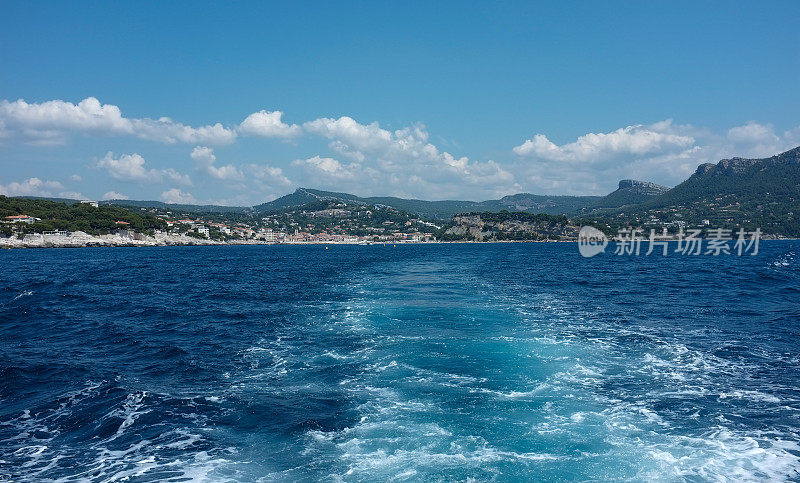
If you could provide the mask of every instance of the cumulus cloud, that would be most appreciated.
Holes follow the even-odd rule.
[[[307,169],[310,172],[326,177],[337,179],[353,179],[360,170],[361,166],[356,163],[352,163],[347,166],[342,165],[338,160],[327,157],[321,157],[318,155],[304,160],[300,159],[293,161],[292,165],[298,167]]]
[[[284,173],[283,169],[267,164],[248,164],[243,167],[246,174],[246,181],[239,184],[240,197],[235,199],[228,200],[228,204],[256,204],[274,199],[285,194],[289,190],[293,183]],[[246,203],[245,200],[251,200]]]
[[[589,132],[560,144],[541,132],[510,148],[503,162],[451,154],[435,145],[423,123],[390,131],[376,122],[364,124],[348,116],[334,118],[322,117],[298,125],[284,122],[284,112],[263,110],[250,114],[238,125],[228,128],[219,123],[195,128],[166,118],[127,118],[118,107],[90,97],[76,104],[59,100],[34,103],[0,100],[0,138],[41,145],[65,143],[72,135],[126,136],[166,143],[190,143],[195,146],[190,155],[199,176],[206,177],[234,195],[226,201],[259,200],[280,195],[293,186],[304,185],[368,195],[386,194],[433,199],[456,198],[485,199],[523,191],[551,194],[604,194],[614,189],[619,178],[636,178],[673,186],[690,175],[700,164],[734,156],[767,157],[800,144],[800,126],[780,133],[773,125],[751,121],[720,132],[665,120],[651,124],[636,124],[605,132]],[[219,146],[234,142],[240,136],[291,140],[303,134],[326,141],[328,149],[294,154],[287,159],[296,159],[282,169],[270,163],[232,163],[225,159]],[[141,155],[134,153],[117,156],[110,152],[95,165],[106,170],[113,179],[129,182],[191,184],[189,176],[173,169],[150,168]],[[1,186],[5,191],[76,194],[34,177],[24,181]],[[192,196],[175,188],[161,194],[174,199]],[[77,183],[83,178],[76,174],[68,178]]]
[[[754,121],[750,121],[743,125],[733,127],[726,132],[726,153],[736,152],[735,156],[744,157],[763,157],[772,155],[800,145],[800,126],[782,133],[777,133],[772,124],[761,124]]]
[[[227,165],[219,167],[209,166],[207,169],[209,173],[214,177],[221,180],[235,180],[240,181],[244,179],[244,174],[237,168],[232,165]]]
[[[337,119],[327,118],[321,118],[304,123],[304,127],[308,131],[339,142],[342,149],[351,147],[360,151],[373,152],[384,151],[394,149],[401,150],[413,147],[409,145],[403,146],[402,143],[396,141],[395,136],[389,131],[381,128],[377,122],[366,125],[359,123],[349,116],[343,116]],[[427,137],[422,129],[418,129],[416,133],[420,141],[426,141]],[[410,133],[402,133],[403,138],[408,138]]]
[[[129,197],[123,194],[119,193],[115,191],[107,191],[102,197],[103,200],[126,200],[130,199]]]
[[[235,190],[238,194],[234,197],[222,200],[218,202],[227,205],[237,205],[248,204],[247,200],[257,203],[269,199],[273,199],[284,194],[286,190],[292,183],[284,173],[282,169],[268,164],[260,164],[250,163],[237,166],[231,164],[216,166],[217,157],[212,148],[197,145],[190,154],[200,172],[204,173],[212,178],[223,182],[227,188]]]
[[[734,127],[728,130],[727,138],[735,142],[760,143],[773,143],[778,142],[780,138],[775,134],[771,125],[764,125],[751,121],[744,125]]]
[[[188,175],[182,174],[171,168],[165,169],[147,169],[145,166],[145,159],[140,155],[136,153],[130,154],[124,154],[115,159],[113,152],[108,152],[102,159],[97,162],[97,167],[106,169],[111,177],[117,180],[129,182],[159,183],[165,180],[169,180],[186,185],[191,185],[191,181]]]
[[[249,164],[247,167],[248,174],[250,174],[255,183],[264,186],[274,187],[275,186],[284,187],[292,184],[291,180],[286,176],[281,168],[268,165]]]
[[[781,132],[776,131],[773,125],[751,121],[744,124],[732,127],[722,134],[718,134],[705,130],[698,138],[697,148],[691,157],[695,164],[710,163],[715,163],[721,159],[736,157],[753,158],[762,158],[769,157],[796,147],[800,144],[800,126]]]
[[[160,200],[166,203],[175,204],[194,204],[197,202],[194,196],[188,192],[184,192],[177,188],[173,188],[163,192],[160,197]]]
[[[63,190],[64,188],[62,184],[56,181],[43,181],[37,177],[33,177],[21,182],[13,182],[7,185],[0,185],[0,193],[9,196],[52,196],[52,190]]]
[[[20,182],[12,182],[6,185],[0,184],[0,194],[8,196],[28,196],[51,197],[57,197],[75,199],[84,199],[83,195],[73,191],[67,191],[61,183],[57,181],[44,181],[36,177],[32,177]]]
[[[330,140],[329,147],[334,153],[351,160],[351,164],[345,165],[332,158],[318,156],[292,163],[310,172],[316,171],[328,175],[328,181],[350,179],[354,181],[353,186],[374,193],[379,191],[405,195],[441,197],[452,196],[459,192],[468,191],[473,195],[492,195],[508,191],[514,187],[512,174],[493,161],[477,162],[442,151],[429,142],[429,135],[424,125],[420,124],[392,131],[380,127],[378,123],[362,124],[350,117],[344,116],[337,119],[322,118],[307,122],[303,126],[306,131]]]
[[[528,190],[548,194],[604,194],[613,190],[620,179],[629,178],[641,179],[666,184],[674,184],[688,176],[696,167],[691,159],[697,151],[697,135],[703,132],[690,125],[675,125],[671,119],[648,125],[632,125],[606,133],[588,133],[579,137],[573,142],[560,145],[552,142],[543,134],[537,134],[511,150],[520,157],[516,168],[520,181]]]
[[[287,124],[281,121],[284,112],[278,111],[269,111],[261,110],[250,115],[240,124],[239,131],[244,134],[261,137],[272,138],[289,138],[297,136],[302,133],[302,128],[295,124]]]
[[[551,141],[543,134],[538,134],[512,149],[518,156],[533,156],[554,161],[577,162],[592,162],[623,157],[636,157],[682,151],[693,145],[695,141],[693,137],[670,132],[671,120],[649,126],[637,125],[621,128],[609,133],[589,133],[579,137],[575,142],[559,146]]]
[[[196,161],[205,164],[213,164],[216,159],[212,148],[201,146],[196,146],[190,154],[191,158]]]
[[[0,100],[0,136],[7,138],[17,137],[33,144],[64,144],[71,133],[90,133],[110,135],[128,135],[149,140],[167,143],[185,142],[192,143],[226,144],[235,141],[236,132],[219,124],[196,127],[188,126],[165,117],[156,119],[144,118],[125,118],[119,107],[109,104],[101,104],[99,100],[93,97],[89,97],[76,104],[60,100],[54,100],[38,103],[29,103],[21,99],[11,102],[7,100]]]
[[[732,157],[767,157],[797,146],[800,142],[800,127],[778,135],[771,125],[752,122],[731,128],[722,134],[687,124],[675,124],[670,119],[649,125],[636,125],[618,129],[608,133],[589,133],[578,137],[575,142],[559,145],[552,142],[543,134],[539,134],[512,149],[520,158],[515,170],[519,173],[518,178],[529,190],[552,194],[604,194],[614,189],[619,179],[630,178],[641,179],[671,186],[680,183],[694,172],[698,165]]]
[[[211,148],[200,146],[196,146],[190,154],[190,156],[197,164],[200,169],[214,178],[226,181],[240,181],[244,180],[244,175],[241,170],[231,164],[219,167],[214,165],[216,158]]]

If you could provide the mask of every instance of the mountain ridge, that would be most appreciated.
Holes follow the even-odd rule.
[[[741,226],[752,230],[758,228],[770,233],[796,236],[800,234],[800,146],[768,158],[736,158],[724,159],[715,164],[707,163],[700,165],[690,177],[668,191],[637,204],[601,213],[586,214],[611,222],[632,225],[650,222],[668,225],[680,222],[690,225],[703,223],[713,226]]]
[[[386,206],[424,218],[446,220],[459,213],[515,211],[600,219],[629,224],[657,219],[668,224],[679,218],[693,222],[705,220],[716,223],[762,224],[765,228],[783,226],[779,231],[800,232],[800,223],[796,220],[800,213],[800,146],[767,158],[733,157],[699,165],[691,176],[671,189],[646,181],[627,179],[619,180],[618,189],[605,196],[538,195],[529,193],[517,193],[493,200],[476,201],[460,200],[441,200],[435,201],[387,196],[360,197],[354,194],[301,187],[277,199],[251,207],[208,205],[170,204],[157,201],[117,200],[100,201],[102,205],[132,206],[144,209],[154,207],[189,212],[265,213],[321,200],[338,200],[357,204]]]
[[[519,193],[505,196],[496,200],[475,201],[463,200],[438,200],[434,201],[386,196],[361,197],[347,193],[326,191],[300,187],[291,193],[272,201],[254,206],[255,211],[266,212],[302,204],[321,199],[346,201],[372,205],[383,205],[429,218],[446,219],[458,213],[477,211],[525,211],[533,213],[564,214],[572,212],[589,205],[601,197],[598,196],[538,195],[527,193]]]

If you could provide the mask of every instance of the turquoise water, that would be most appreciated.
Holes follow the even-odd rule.
[[[4,269],[0,278],[0,475],[31,480],[332,480],[641,480],[800,479],[800,269],[797,242],[763,242],[758,257],[580,257],[574,244],[464,244],[376,246],[271,246],[137,248],[4,251],[0,257]]]

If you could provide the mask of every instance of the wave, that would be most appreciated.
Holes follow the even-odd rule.
[[[145,391],[126,392],[115,384],[106,382],[87,382],[84,387],[63,394],[56,404],[27,409],[16,416],[0,421],[0,438],[7,452],[4,459],[5,473],[12,478],[56,481],[82,479],[97,481],[115,481],[141,477],[153,479],[210,477],[218,469],[232,466],[232,461],[228,459],[210,442],[202,420],[197,414],[189,411],[178,414],[167,408],[197,406],[196,398],[174,400],[167,396],[151,394]],[[62,473],[65,466],[76,470],[67,476]],[[103,407],[107,408],[100,417],[96,415]],[[164,423],[168,416],[173,420],[168,424]]]
[[[37,280],[59,280],[52,267],[69,266],[71,284],[66,298],[61,284],[27,284],[10,276],[5,300],[30,287],[36,296],[0,307],[0,368],[0,471],[17,480],[440,480],[778,480],[800,479],[800,399],[797,394],[796,273],[788,246],[766,244],[762,256],[721,260],[648,259],[575,261],[566,244],[512,246],[410,247],[399,250],[326,253],[324,260],[290,249],[275,257],[274,247],[244,248],[237,266],[184,249],[143,261],[123,249],[111,252],[88,273],[70,251],[55,253],[65,264],[41,264]],[[41,304],[41,310],[15,310],[28,302]],[[139,266],[139,270],[118,271],[116,267]]]

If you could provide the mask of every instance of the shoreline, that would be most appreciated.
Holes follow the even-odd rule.
[[[127,247],[192,246],[270,245],[380,245],[393,244],[412,245],[454,243],[470,244],[477,243],[569,243],[578,241],[573,239],[567,240],[500,240],[478,241],[461,240],[455,241],[413,241],[407,240],[385,241],[312,241],[270,242],[262,240],[236,240],[222,241],[207,239],[201,239],[183,235],[157,234],[153,236],[130,232],[124,234],[90,235],[83,232],[75,232],[69,235],[53,235],[37,234],[27,235],[22,239],[14,237],[0,237],[0,249],[61,248]]]
[[[380,245],[425,245],[448,244],[505,244],[528,243],[578,243],[576,239],[562,240],[500,240],[478,241],[461,240],[455,241],[403,241],[368,242],[318,241],[296,242],[269,242],[261,240],[242,240],[220,241],[173,235],[151,237],[143,235],[136,237],[124,237],[117,235],[86,236],[72,237],[45,235],[22,239],[0,237],[0,250],[33,249],[99,248],[129,247],[127,248],[182,246],[231,246],[246,245],[287,246],[322,245],[359,245],[363,246]],[[768,237],[762,237],[760,241],[785,241],[800,240],[800,238]],[[669,242],[676,242],[679,240],[665,240]],[[646,238],[641,242],[649,242]]]
[[[5,239],[0,239],[0,250],[37,249],[101,248],[121,248],[126,247],[133,248],[183,246],[238,246],[242,245],[255,246],[259,245],[270,246],[346,245],[353,246],[403,245],[471,244],[504,244],[527,243],[574,243],[578,240],[505,240],[483,241],[441,241],[429,242],[407,241],[368,242],[311,241],[307,242],[283,242],[279,243],[254,240],[246,240],[222,242],[211,240],[201,240],[181,242],[141,242],[133,241],[97,243],[87,243],[69,242],[59,243],[48,241],[37,243],[26,243],[21,240],[17,243],[6,243]]]

